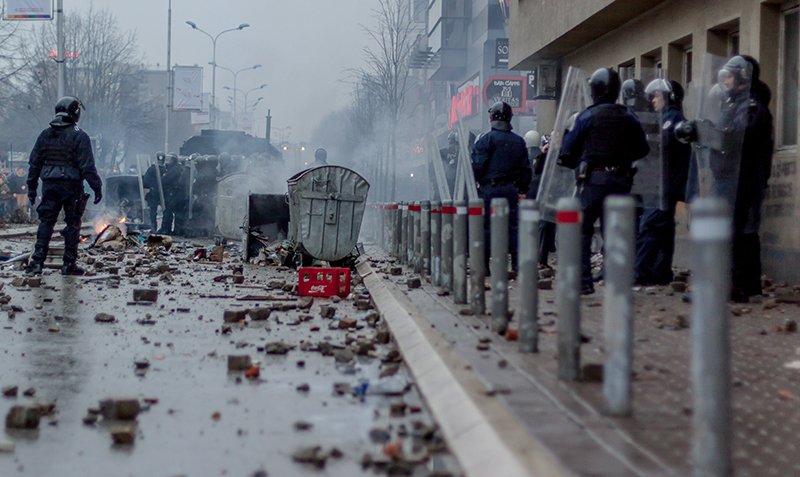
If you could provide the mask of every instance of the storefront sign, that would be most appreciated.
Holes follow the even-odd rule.
[[[502,68],[507,68],[509,61],[509,38],[503,38],[501,39],[496,39],[495,50],[495,67]]]
[[[53,5],[52,0],[6,0],[3,20],[53,20]]]
[[[452,128],[458,121],[458,117],[464,118],[472,116],[476,111],[479,106],[478,97],[480,93],[480,79],[477,75],[458,88],[456,93],[451,99],[451,105],[449,115],[449,127]]]
[[[484,87],[484,99],[487,105],[502,101],[510,105],[515,113],[524,111],[526,98],[526,77],[514,76],[494,76],[489,78]]]

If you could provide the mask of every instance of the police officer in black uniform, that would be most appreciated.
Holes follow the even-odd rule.
[[[648,100],[644,85],[639,79],[628,79],[623,82],[621,88],[621,99],[623,104],[635,112],[652,111],[651,106]]]
[[[509,246],[512,257],[513,268],[516,269],[517,257],[518,200],[520,194],[526,193],[530,185],[532,174],[525,142],[523,138],[512,132],[511,120],[513,116],[511,107],[506,102],[496,102],[489,110],[489,116],[491,131],[479,137],[472,149],[472,165],[475,178],[480,186],[479,192],[484,201],[486,245],[490,244],[490,216],[491,200],[495,198],[504,198],[508,201],[510,214]]]
[[[179,163],[177,155],[170,153],[167,158],[166,168],[162,180],[162,186],[164,190],[165,202],[165,208],[162,217],[162,222],[161,227],[158,232],[162,234],[170,235],[176,232],[176,210],[180,207],[182,167]]]
[[[684,89],[676,80],[655,79],[647,86],[646,91],[656,112],[661,113],[662,121],[661,139],[662,143],[663,159],[666,163],[667,179],[667,209],[645,208],[639,221],[635,269],[636,283],[640,285],[666,285],[673,281],[672,263],[675,246],[675,212],[678,201],[685,201],[685,196],[691,153],[691,147],[687,144],[678,141],[674,135],[675,126],[685,120],[682,109]]]
[[[84,271],[76,265],[81,221],[88,197],[83,191],[83,180],[87,182],[94,193],[94,203],[98,204],[102,198],[102,182],[97,172],[89,136],[77,126],[83,105],[76,97],[64,97],[59,100],[55,107],[56,116],[39,136],[30,155],[27,187],[31,206],[36,200],[39,179],[42,181],[42,200],[37,209],[40,222],[34,251],[30,263],[26,268],[27,274],[41,274],[54,227],[60,212],[64,210],[66,226],[62,232],[65,244],[61,274],[66,275],[81,275]]]
[[[163,177],[165,162],[165,154],[160,151],[156,153],[156,159],[158,167],[154,164],[150,165],[143,177],[143,187],[149,190],[145,195],[145,200],[148,206],[150,219],[151,228],[152,232],[157,230],[157,216],[158,208],[160,204],[159,181],[158,175],[160,171],[162,177]]]
[[[600,218],[602,227],[603,203],[605,198],[611,195],[630,193],[633,179],[632,163],[648,154],[649,148],[645,134],[639,121],[624,105],[616,104],[621,85],[618,73],[614,69],[602,68],[593,73],[590,80],[591,96],[594,104],[577,116],[574,127],[564,137],[558,161],[563,166],[576,170],[576,178],[583,215],[582,234],[582,294],[594,293],[591,269],[591,244],[595,222]]]
[[[323,148],[319,148],[315,150],[314,156],[315,158],[310,167],[319,167],[328,165],[327,158],[327,151]]]

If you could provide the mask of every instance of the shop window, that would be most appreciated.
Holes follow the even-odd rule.
[[[779,119],[778,138],[780,146],[795,146],[798,142],[798,63],[800,57],[800,9],[796,6],[782,12],[781,23],[779,95]]]
[[[683,55],[682,76],[681,74],[682,81],[682,85],[689,85],[692,80],[692,70],[693,52],[692,47],[689,47],[684,50]]]

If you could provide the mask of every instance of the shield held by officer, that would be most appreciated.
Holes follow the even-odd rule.
[[[671,128],[672,124],[664,124],[663,117],[663,104],[652,101],[656,96],[662,94],[663,84],[670,85],[664,80],[659,78],[658,70],[653,69],[642,69],[639,78],[632,78],[624,81],[621,88],[620,103],[626,106],[639,120],[645,133],[650,150],[648,155],[634,163],[635,173],[631,193],[636,199],[639,206],[647,208],[667,209],[667,174],[662,145],[662,130]]]
[[[708,54],[704,59],[704,66],[700,81],[695,81],[690,89],[686,108],[688,120],[676,126],[675,136],[680,140],[692,144],[692,152],[687,189],[687,201],[699,197],[713,197],[725,199],[733,210],[735,204],[739,179],[742,146],[748,121],[748,112],[750,105],[750,93],[753,74],[752,65],[739,55],[729,59]]]
[[[556,207],[559,199],[575,196],[577,190],[575,170],[558,164],[559,157],[564,136],[572,127],[578,114],[592,104],[588,83],[589,75],[577,68],[570,67],[567,74],[556,119],[537,197],[539,201],[543,219],[550,222],[555,222]]]

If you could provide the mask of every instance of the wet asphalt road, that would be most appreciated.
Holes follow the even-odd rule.
[[[216,282],[212,278],[230,274],[237,259],[228,257],[223,264],[190,262],[195,245],[179,244],[168,253],[147,254],[140,250],[121,253],[102,253],[92,256],[105,267],[120,267],[118,279],[96,279],[109,275],[101,269],[95,277],[62,277],[55,271],[46,271],[40,287],[10,285],[22,272],[5,270],[0,277],[10,301],[0,313],[0,387],[19,386],[18,398],[0,397],[0,415],[5,416],[11,405],[56,401],[56,414],[43,418],[38,430],[0,430],[0,441],[13,442],[15,450],[0,454],[0,476],[203,476],[384,475],[390,459],[382,456],[386,438],[401,443],[404,451],[395,468],[404,468],[406,460],[420,460],[421,464],[410,467],[414,476],[449,475],[435,471],[457,468],[447,452],[427,454],[425,450],[442,447],[437,438],[412,438],[430,431],[431,421],[403,366],[395,376],[379,377],[392,363],[382,363],[393,347],[379,344],[375,350],[346,364],[316,351],[318,342],[328,342],[339,348],[359,337],[370,343],[382,327],[372,328],[364,321],[369,312],[356,310],[352,298],[340,301],[334,319],[321,318],[318,307],[332,300],[316,299],[311,309],[273,312],[268,320],[223,324],[223,311],[297,303],[293,293],[267,286],[296,282],[296,271],[244,265],[244,285]],[[136,397],[146,407],[136,421],[136,443],[130,447],[113,445],[109,429],[119,423],[100,420],[95,426],[82,423],[88,409],[98,406],[98,400],[116,397]],[[293,453],[307,446],[321,446],[323,453],[337,448],[344,456],[328,458],[324,469],[293,461]],[[247,354],[260,366],[260,379],[252,380],[227,370],[228,354]],[[364,400],[347,393],[338,397],[333,391],[335,383],[354,384],[369,382],[368,392],[407,389],[401,396],[367,395]],[[156,304],[131,304],[134,288],[158,289]],[[297,347],[284,355],[266,355],[264,344],[281,341]],[[382,470],[361,465],[365,453],[383,462]],[[356,319],[357,329],[339,329],[341,317]],[[390,406],[402,408],[401,402],[408,406],[404,417],[390,417]],[[96,313],[114,314],[115,323],[96,323]],[[270,296],[281,300],[241,301],[243,295]],[[26,241],[4,240],[0,247],[19,249]],[[150,368],[137,374],[134,362],[147,360]],[[310,423],[310,430],[295,430],[298,420]],[[35,388],[35,397],[23,397],[22,390]],[[309,385],[308,393],[296,390],[302,383]]]

